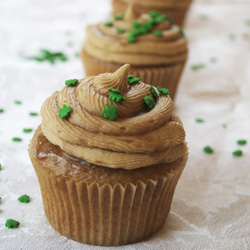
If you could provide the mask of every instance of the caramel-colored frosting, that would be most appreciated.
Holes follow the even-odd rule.
[[[90,77],[79,80],[78,84],[74,86],[65,86],[60,92],[56,92],[44,102],[41,109],[42,121],[41,127],[43,133],[52,144],[57,145],[68,154],[91,163],[111,168],[133,169],[161,163],[170,163],[186,155],[185,133],[181,121],[175,114],[173,110],[173,102],[169,96],[158,93],[155,107],[149,110],[144,102],[144,97],[149,96],[153,97],[148,85],[140,81],[132,86],[128,84],[128,74],[130,67],[128,63],[112,74],[105,73],[95,77]],[[102,111],[105,107],[106,102],[111,106],[115,105],[118,111],[118,118],[113,121],[104,118]],[[108,88],[112,88],[120,90],[126,101],[118,103],[110,100]],[[64,104],[70,106],[72,110],[67,118],[61,119],[58,115],[58,111]]]
[[[187,41],[185,37],[181,37],[179,33],[179,27],[170,23],[167,19],[157,24],[153,25],[153,30],[143,35],[139,35],[136,42],[128,44],[127,39],[130,35],[130,30],[134,29],[131,22],[135,20],[142,24],[146,23],[151,17],[145,13],[138,18],[133,9],[133,5],[130,4],[124,15],[122,20],[114,20],[112,26],[105,25],[105,23],[101,23],[87,27],[87,37],[84,45],[84,49],[89,55],[106,62],[118,63],[120,64],[129,63],[134,66],[143,65],[165,65],[183,62],[187,60]],[[162,36],[158,37],[151,33],[154,29],[162,32]],[[122,34],[117,32],[117,28],[123,29],[126,31]]]

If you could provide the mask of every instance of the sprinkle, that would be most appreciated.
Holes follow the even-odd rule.
[[[69,86],[73,86],[77,84],[78,83],[78,79],[70,79],[65,81],[65,85]]]
[[[167,21],[172,25],[174,24],[174,21],[170,18],[166,16],[165,16]]]
[[[34,112],[30,112],[29,115],[32,116],[38,116],[38,113]]]
[[[162,37],[162,31],[157,30],[153,30],[155,31],[152,31],[153,35],[155,35],[157,37]]]
[[[14,103],[18,105],[22,104],[23,103],[19,100],[15,100]]]
[[[116,28],[117,33],[122,34],[127,30],[120,28]]]
[[[203,119],[199,118],[197,118],[196,121],[198,123],[203,123],[205,121]]]
[[[116,107],[114,106],[116,105],[109,106],[109,105],[107,102],[105,105],[106,109],[103,109],[102,112],[104,116],[104,118],[108,118],[108,119],[113,121],[114,120],[117,118],[117,113],[118,111]]]
[[[7,221],[6,219],[5,226],[8,228],[16,228],[21,224],[17,221],[12,219],[8,219]]]
[[[153,98],[149,96],[146,96],[144,99],[144,100],[148,107],[150,107],[152,110],[155,106],[155,102]]]
[[[139,35],[140,33],[140,31],[135,29],[133,29],[129,31],[130,38],[131,37],[135,37]]]
[[[13,136],[12,141],[17,142],[21,142],[22,140],[22,139],[18,137],[14,137]]]
[[[154,10],[148,13],[148,14],[151,18],[155,18],[160,15],[161,15],[158,11]]]
[[[134,36],[129,36],[127,39],[128,44],[129,43],[133,43],[137,41],[137,38]]]
[[[206,67],[205,66],[203,63],[199,63],[201,64],[192,65],[191,68],[194,72],[195,71],[199,70]]]
[[[4,111],[4,109],[0,109],[0,113],[3,113]]]
[[[165,95],[169,95],[169,90],[165,88],[160,88],[162,87],[158,86],[157,89],[161,94]]]
[[[0,172],[2,169],[2,165],[0,163]]]
[[[109,21],[105,23],[105,26],[113,26],[113,22],[111,21]]]
[[[108,92],[109,91],[113,93],[120,94],[121,92],[121,91],[116,89],[110,88],[108,88]]]
[[[114,18],[116,20],[122,20],[124,15],[124,13],[120,13],[122,14],[115,15]]]
[[[166,20],[166,19],[165,15],[161,14],[159,15],[155,18],[154,19],[155,23],[157,23],[157,24],[165,20]]]
[[[157,93],[155,89],[151,84],[150,86],[150,90],[153,96],[156,98],[158,97]]]
[[[242,150],[237,150],[232,153],[234,156],[242,156],[243,152]]]
[[[31,128],[24,128],[23,131],[25,133],[29,133],[33,131],[33,129]]]
[[[227,128],[227,125],[226,124],[222,124],[223,129],[224,128]]]
[[[208,154],[212,154],[214,152],[212,148],[209,146],[207,146],[203,148],[203,151]]]
[[[130,75],[129,74],[128,79],[132,79],[134,76],[135,75]]]
[[[126,101],[126,99],[123,95],[119,94],[121,93],[121,91],[116,89],[110,88],[108,88],[108,91],[112,92],[109,97],[109,99],[113,100],[111,101],[119,102]]]
[[[180,37],[184,37],[185,35],[183,30],[180,26],[179,31],[179,33]]]
[[[141,27],[142,24],[136,21],[132,21],[132,25],[134,28],[138,28]]]
[[[140,26],[142,27],[138,28],[138,32],[140,35],[147,34],[148,33],[148,29],[144,26]]]
[[[144,26],[148,31],[151,30],[154,23],[154,21],[152,20],[147,20],[144,24]]]
[[[25,195],[20,196],[18,199],[19,202],[24,203],[29,203],[30,201],[30,197],[29,196],[25,194]]]
[[[239,145],[246,145],[247,144],[247,140],[241,139],[242,140],[238,140],[237,143]]]
[[[131,85],[138,83],[141,79],[142,78],[130,78],[129,80],[128,78],[128,83]]]
[[[61,119],[62,117],[62,119],[67,117],[71,111],[71,107],[70,106],[66,106],[66,104],[63,104],[63,108],[60,108],[58,114]]]

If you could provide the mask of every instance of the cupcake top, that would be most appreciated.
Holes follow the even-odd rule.
[[[60,92],[56,92],[44,102],[41,109],[42,121],[41,127],[43,133],[52,144],[57,145],[68,154],[93,164],[111,168],[115,168],[134,169],[158,164],[174,162],[186,154],[185,133],[181,121],[175,114],[173,110],[173,103],[168,94],[168,90],[160,87],[155,88],[140,81],[141,79],[131,75],[128,76],[130,66],[126,64],[112,74],[108,73],[102,74],[95,77],[88,77],[81,80],[74,79],[66,81],[66,86]]]
[[[153,11],[148,14],[137,15],[134,10],[131,1],[125,13],[114,16],[114,20],[89,26],[87,29],[87,37],[85,42],[84,49],[89,55],[103,61],[118,63],[129,63],[133,65],[164,65],[183,62],[187,59],[187,41],[181,28],[175,25],[172,20],[157,11]]]

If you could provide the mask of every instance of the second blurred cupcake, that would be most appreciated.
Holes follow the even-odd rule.
[[[173,21],[157,11],[153,11],[147,14],[137,15],[134,10],[131,4],[123,15],[115,16],[113,21],[88,26],[87,31],[87,37],[83,48],[81,52],[81,58],[83,60],[86,76],[95,75],[106,72],[114,72],[125,63],[129,63],[131,67],[130,73],[135,75],[153,85],[160,83],[162,86],[169,89],[172,99],[175,94],[177,85],[187,59],[188,50],[187,47],[187,42],[182,29],[174,24]]]

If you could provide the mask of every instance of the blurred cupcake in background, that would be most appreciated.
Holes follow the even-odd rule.
[[[125,63],[131,64],[130,74],[142,79],[152,85],[160,84],[163,87],[169,89],[171,98],[174,98],[179,80],[187,59],[188,52],[187,43],[183,30],[179,26],[175,25],[173,21],[163,14],[157,11],[152,11],[146,14],[137,14],[132,3],[131,1],[126,11],[120,15],[114,16],[113,20],[106,22],[88,26],[86,39],[81,54],[85,69],[86,76],[95,75],[107,72],[111,73],[115,71]]]
[[[160,0],[133,0],[134,7],[137,13],[147,13],[153,10],[156,10],[166,15],[170,18],[174,20],[178,25],[183,26],[185,19],[186,14],[192,1],[192,0]],[[113,12],[115,15],[121,13],[125,11],[128,5],[131,0],[113,0],[112,2],[113,8]]]

